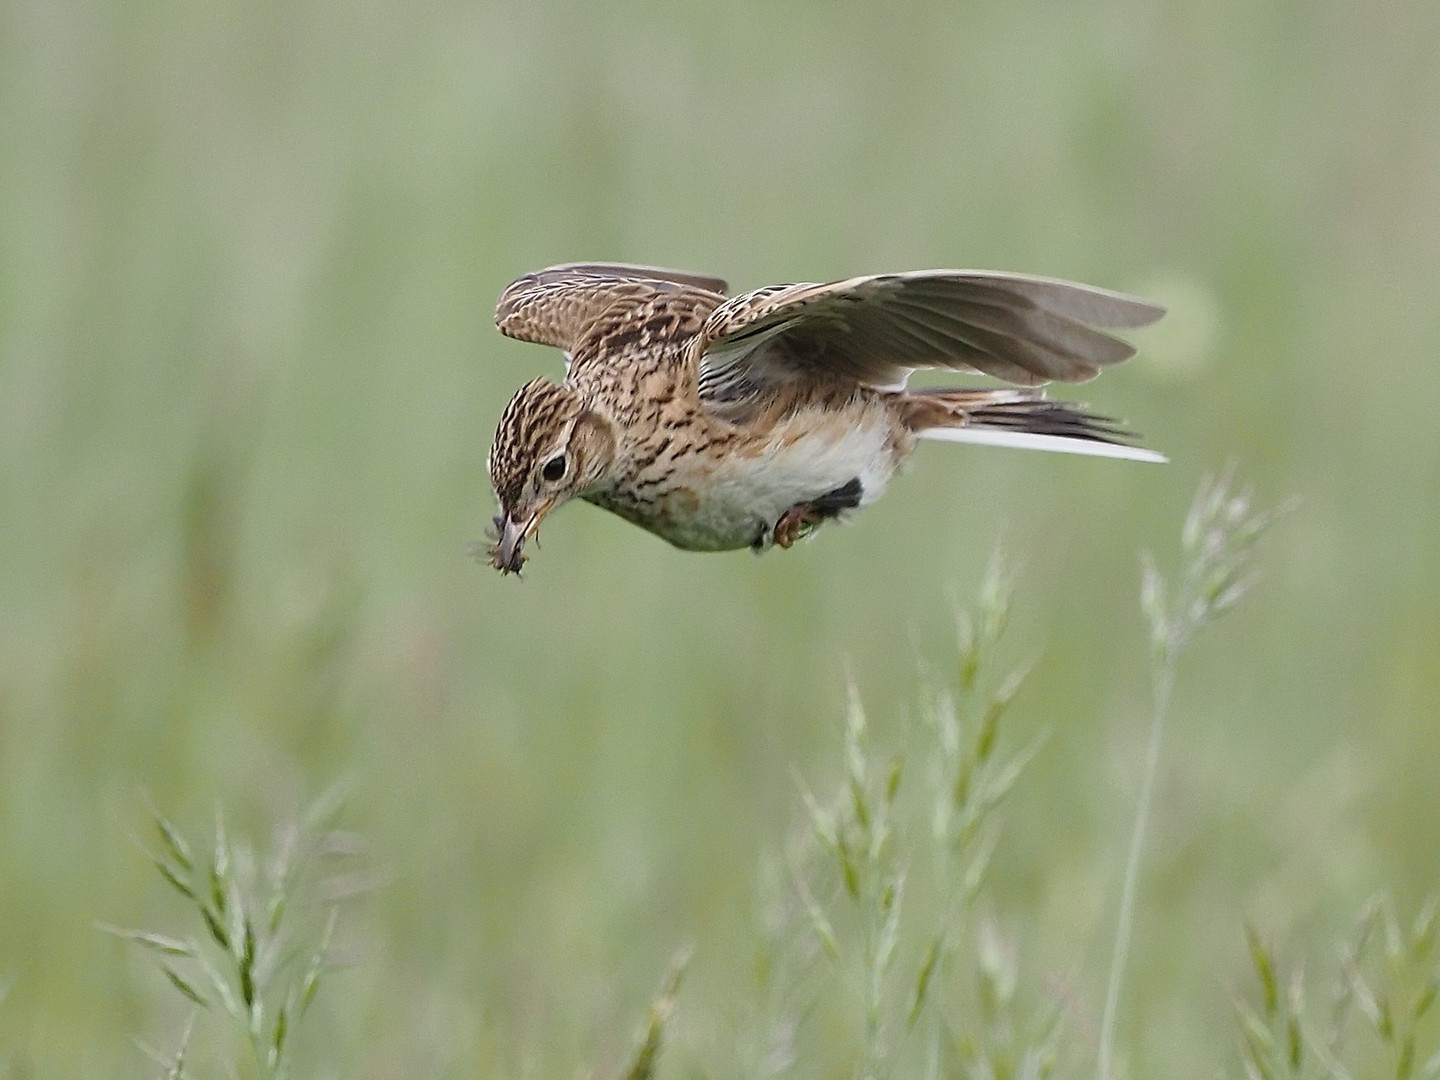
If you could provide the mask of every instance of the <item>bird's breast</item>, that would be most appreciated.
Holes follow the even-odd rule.
[[[858,478],[861,507],[879,497],[910,447],[909,439],[897,439],[887,410],[834,414],[828,411],[800,412],[781,421],[765,433],[714,439],[699,431],[675,440],[661,450],[636,456],[644,464],[606,490],[589,493],[586,498],[684,549],[710,552],[768,545],[776,522],[791,507],[816,500]]]

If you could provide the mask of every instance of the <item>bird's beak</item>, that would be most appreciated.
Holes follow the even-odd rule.
[[[499,515],[495,521],[498,534],[496,543],[491,552],[492,565],[503,574],[520,572],[526,560],[522,550],[524,543],[537,529],[541,521],[554,504],[554,500],[548,500],[538,506],[533,513],[517,519],[515,515]]]

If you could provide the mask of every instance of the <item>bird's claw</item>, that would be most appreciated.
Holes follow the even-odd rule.
[[[776,546],[787,549],[814,530],[824,519],[823,513],[811,503],[801,503],[788,509],[776,523],[773,533],[773,540]]]

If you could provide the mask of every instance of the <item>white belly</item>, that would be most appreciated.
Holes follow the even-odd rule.
[[[856,425],[839,424],[832,418],[819,426],[803,414],[779,424],[760,452],[733,455],[717,461],[700,457],[679,461],[668,493],[652,514],[612,505],[612,509],[681,548],[714,552],[752,546],[769,547],[776,522],[789,509],[827,494],[859,478],[861,507],[881,496],[899,463],[900,452],[892,441],[886,417],[878,409],[876,419]]]

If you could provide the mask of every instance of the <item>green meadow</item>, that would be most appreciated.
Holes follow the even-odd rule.
[[[6,0],[0,7],[0,1078],[78,1080],[158,1076],[372,1078],[642,1076],[646,1017],[658,1019],[660,1077],[1090,1076],[1111,1041],[1115,1077],[1420,1076],[1440,1041],[1423,904],[1440,879],[1440,4],[1402,0],[1241,3],[557,3]],[[1162,466],[933,444],[855,524],[767,556],[686,554],[588,505],[558,511],[518,582],[466,555],[494,513],[484,459],[499,411],[520,383],[561,370],[558,353],[501,338],[490,319],[499,290],[524,271],[577,259],[654,263],[727,276],[733,289],[929,266],[1028,270],[1138,293],[1170,306],[1131,362],[1062,395],[1122,419],[1173,460]],[[1251,588],[1178,659],[1135,884],[1129,953],[1112,1025],[1103,1020],[1129,849],[1151,733],[1151,630],[1140,603],[1143,551],[1173,584],[1186,514],[1200,482],[1231,465],[1259,509],[1294,502],[1248,554]],[[211,975],[239,979],[249,935],[264,1022],[247,1042]],[[1325,1048],[1334,986],[1356,1017],[1344,1047]],[[1293,988],[1316,1003],[1292,1072]],[[1013,582],[1002,636],[996,588],[986,574],[999,550]],[[264,1061],[288,999],[282,1069]],[[1343,958],[1366,909],[1372,951]],[[325,826],[306,834],[308,808],[336,792]]]

